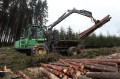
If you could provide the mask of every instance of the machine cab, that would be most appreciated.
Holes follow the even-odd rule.
[[[44,31],[42,27],[35,25],[29,25],[27,29],[23,31],[25,32],[23,34],[21,38],[22,39],[26,38],[33,39],[44,39]]]
[[[27,49],[25,48],[30,49],[35,45],[41,43],[45,43],[46,38],[45,37],[44,33],[44,29],[41,27],[37,25],[30,25],[29,24],[28,29],[25,30],[22,37],[21,36],[20,40],[16,41],[15,44],[15,48],[24,48]]]
[[[28,34],[24,36],[27,36],[31,39],[44,39],[44,31],[42,27],[35,25],[37,26],[34,25],[30,26],[30,27],[26,32],[25,34]]]

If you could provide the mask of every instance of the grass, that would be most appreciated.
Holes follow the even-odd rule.
[[[24,53],[21,53],[17,51],[10,47],[6,47],[4,48],[0,48],[0,69],[2,69],[5,65],[9,68],[13,70],[26,69],[24,68],[29,67],[33,66],[31,67],[39,65],[41,63],[45,63],[55,61],[56,59],[55,58],[57,57],[52,57],[55,55],[53,54],[54,55],[50,54],[44,58],[42,58],[38,56],[28,56]]]
[[[87,49],[84,51],[86,52],[81,54],[81,58],[95,58],[97,56],[105,56],[115,53],[119,53],[120,51],[120,47],[114,47],[110,48],[101,48]]]
[[[5,65],[10,68],[14,70],[19,69],[21,69],[27,66],[27,63],[30,61],[27,61],[31,58],[29,57],[28,57],[24,54],[20,53],[9,47],[5,47],[7,48],[1,48],[0,51],[0,68],[3,68]]]

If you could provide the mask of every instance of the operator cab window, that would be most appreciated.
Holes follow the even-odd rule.
[[[37,36],[36,29],[38,28],[32,28],[31,30],[32,34],[32,38],[36,38]]]
[[[44,36],[43,30],[39,27],[33,27],[31,30],[32,34],[32,38],[43,38]]]

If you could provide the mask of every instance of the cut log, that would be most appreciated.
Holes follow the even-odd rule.
[[[87,71],[86,76],[94,79],[120,79],[120,73],[108,72],[88,72]]]
[[[117,69],[113,68],[109,68],[108,66],[108,68],[103,66],[104,67],[100,66],[96,66],[88,64],[84,64],[86,70],[87,69],[93,71],[100,71],[104,72],[102,71],[107,72],[117,72]]]
[[[45,74],[45,76],[46,74],[48,78],[49,76],[49,79],[60,79],[58,77],[53,74],[49,72],[44,68],[40,67],[41,72]]]
[[[32,79],[30,77],[25,74],[24,74],[20,69],[18,73],[25,79]]]

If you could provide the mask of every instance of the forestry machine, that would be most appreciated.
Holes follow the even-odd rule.
[[[76,13],[90,18],[94,21],[95,25],[94,25],[88,29],[81,33],[80,34],[80,40],[82,37],[82,39],[86,37],[95,30],[110,20],[111,17],[107,16],[101,20],[95,20],[93,17],[91,12],[85,10],[81,10],[71,9],[73,10],[69,10],[66,12],[54,22],[48,26],[47,25],[47,29],[46,30],[44,26],[34,25],[28,25],[28,29],[26,30],[25,30],[24,34],[19,40],[15,41],[14,46],[15,49],[20,50],[27,50],[27,49],[31,50],[31,54],[34,55],[41,56],[45,56],[46,53],[56,50],[60,51],[64,51],[69,52],[67,53],[73,55],[78,53],[80,48],[79,45],[79,41],[77,40],[60,40],[59,36],[59,32],[56,30],[53,31],[53,27],[54,27],[63,20],[73,13]]]

